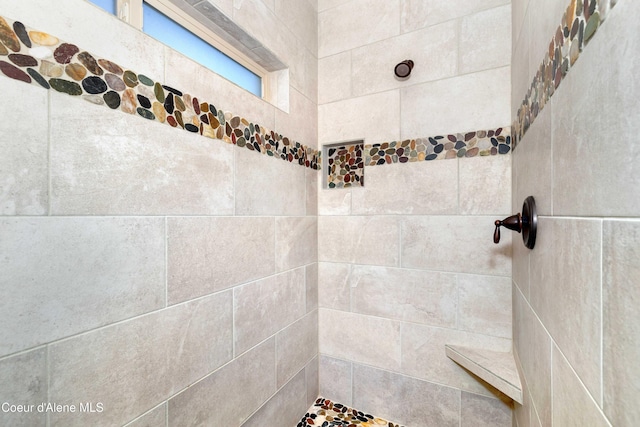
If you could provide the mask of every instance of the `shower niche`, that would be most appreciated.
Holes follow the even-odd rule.
[[[332,189],[364,186],[364,140],[351,141],[325,145],[323,147],[323,160],[324,168],[323,178],[324,188]]]

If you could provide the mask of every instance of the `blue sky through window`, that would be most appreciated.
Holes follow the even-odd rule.
[[[149,35],[169,46],[249,91],[261,98],[261,78],[180,25],[148,4],[144,3],[143,8],[143,31]]]

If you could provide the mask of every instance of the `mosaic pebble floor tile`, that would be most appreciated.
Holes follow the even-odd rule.
[[[231,144],[313,169],[320,169],[320,152],[239,116],[224,111],[210,103],[154,80],[145,75],[136,73],[108,60],[94,56],[74,44],[65,42],[52,35],[26,27],[23,23],[0,17],[0,72],[9,78],[84,99],[89,102],[170,126],[179,129]]]
[[[339,427],[373,427],[377,426],[396,427],[403,427],[405,426],[388,421],[343,405],[321,397],[320,396],[297,425],[297,427]]]
[[[519,108],[512,127],[514,149],[538,115],[555,92],[565,77],[610,11],[616,4],[617,0],[571,0],[562,17],[561,22],[551,40],[547,51]]]

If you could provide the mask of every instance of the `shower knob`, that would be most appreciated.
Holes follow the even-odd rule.
[[[500,226],[504,227],[522,234],[524,244],[528,249],[534,249],[537,229],[537,215],[534,197],[530,196],[523,202],[522,213],[518,213],[508,217],[503,220],[495,220],[495,229],[493,239],[496,244],[500,242]]]

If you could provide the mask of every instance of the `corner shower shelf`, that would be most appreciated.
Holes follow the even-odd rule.
[[[450,345],[445,345],[446,355],[458,364],[493,386],[497,389],[505,394],[516,402],[523,404],[523,399],[522,388],[513,353],[509,352],[500,352],[482,349]]]

